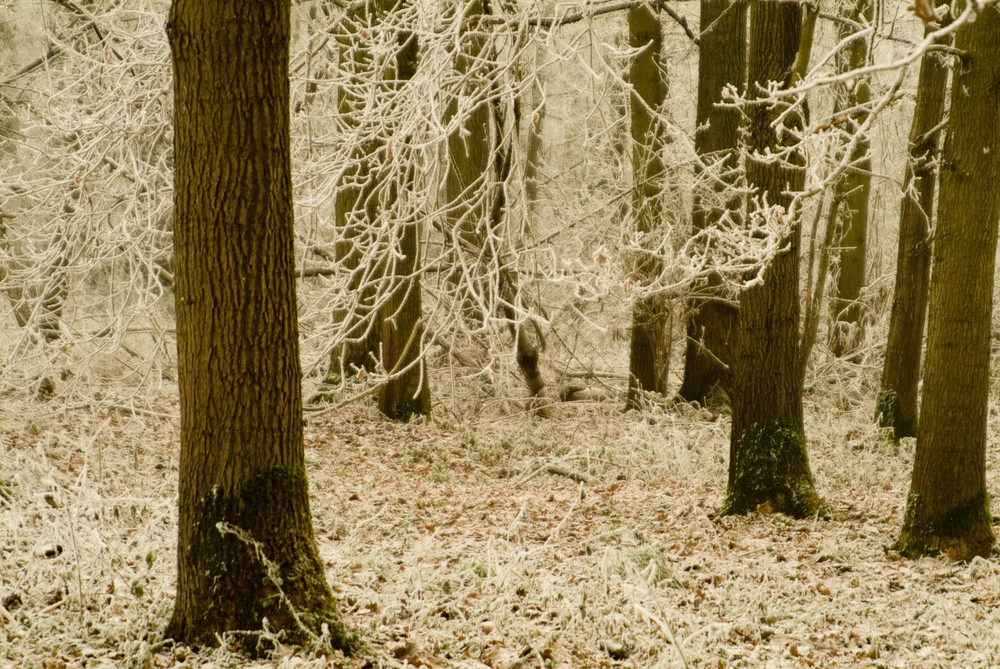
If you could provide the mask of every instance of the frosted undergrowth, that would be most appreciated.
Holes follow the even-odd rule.
[[[307,457],[317,542],[347,620],[368,639],[372,655],[350,661],[284,647],[260,666],[326,666],[529,667],[634,666],[639,667],[770,666],[993,666],[1000,660],[1000,567],[995,558],[962,565],[935,559],[901,560],[890,548],[900,525],[914,442],[892,445],[868,423],[865,403],[839,408],[835,392],[807,399],[807,430],[817,487],[832,508],[831,518],[794,521],[778,515],[720,518],[717,514],[725,487],[729,418],[688,406],[623,416],[614,405],[563,405],[550,422],[523,415],[481,415],[474,423],[442,419],[427,425],[389,425],[367,408],[356,406],[312,420],[307,429]],[[111,410],[45,411],[45,405],[11,398],[2,428],[0,463],[2,569],[0,573],[0,666],[251,666],[227,649],[199,652],[159,645],[173,597],[177,428],[175,421]],[[997,496],[996,456],[989,453],[989,490]],[[164,415],[177,410],[168,395],[157,404]],[[860,391],[861,377],[847,390]]]

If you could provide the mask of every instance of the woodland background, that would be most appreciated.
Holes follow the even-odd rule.
[[[627,32],[622,11],[584,17],[559,27],[530,25],[529,16],[574,16],[581,8],[547,4],[512,8],[500,61],[482,93],[504,101],[513,164],[505,188],[509,213],[499,237],[526,297],[512,314],[471,322],[461,311],[470,295],[487,315],[498,313],[497,264],[474,267],[449,280],[453,259],[440,229],[441,154],[450,130],[441,120],[439,90],[466,85],[446,55],[460,25],[442,4],[418,1],[391,15],[421,36],[422,66],[407,89],[364,104],[362,120],[352,128],[339,121],[336,89],[359,75],[340,68],[334,38],[342,8],[304,1],[293,6],[292,127],[303,383],[307,399],[307,453],[317,540],[348,621],[366,635],[384,666],[990,666],[997,663],[1000,572],[995,559],[903,561],[889,548],[899,529],[912,462],[913,439],[897,442],[872,422],[894,278],[898,211],[922,24],[901,2],[880,4],[873,46],[873,99],[886,102],[869,127],[873,174],[865,284],[849,357],[833,354],[831,309],[824,302],[805,383],[806,433],[818,491],[831,507],[830,517],[798,521],[775,515],[717,516],[725,488],[729,425],[725,397],[701,407],[650,395],[625,415],[631,306],[645,295],[658,294],[670,304],[671,391],[680,386],[686,306],[707,269],[692,261],[686,243],[697,180],[693,142],[699,52],[682,24],[662,15],[668,93],[664,224],[656,233],[665,268],[656,281],[635,284],[635,259],[651,242],[637,237],[628,202],[634,182],[628,157]],[[236,666],[245,662],[226,648],[198,654],[157,645],[171,605],[175,524],[177,415],[171,262],[171,85],[164,2],[10,2],[0,8],[0,216],[0,291],[7,304],[0,340],[2,542],[0,656],[10,666]],[[434,420],[388,423],[371,405],[371,389],[387,371],[377,365],[361,376],[329,375],[330,354],[355,336],[344,313],[363,314],[349,270],[337,257],[336,198],[351,155],[389,124],[419,138],[420,152],[388,158],[387,169],[418,171],[420,187],[371,227],[361,268],[380,252],[394,216],[423,216],[425,338]],[[552,417],[540,419],[523,386],[509,330],[526,322],[540,336]],[[817,127],[833,114],[834,92],[819,82],[835,68],[836,22],[819,20],[809,103]],[[774,251],[775,231],[733,229],[725,236],[729,272],[743,276]],[[818,282],[826,230],[821,189],[805,205],[802,286]],[[822,183],[852,135],[833,124],[807,140],[811,183]],[[345,662],[281,647],[272,663],[291,667]],[[697,4],[679,1],[671,6],[698,34]],[[540,139],[540,175],[525,175],[533,133]],[[371,59],[378,63],[396,44],[372,39]],[[987,489],[996,495],[995,453],[987,451]],[[992,393],[988,442],[999,429]],[[828,243],[834,273],[840,241]]]

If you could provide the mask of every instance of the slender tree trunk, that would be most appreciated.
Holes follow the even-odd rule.
[[[475,106],[466,112],[460,129],[452,133],[447,140],[448,161],[445,185],[445,196],[448,209],[448,235],[457,255],[466,254],[472,257],[478,255],[487,220],[492,193],[497,186],[492,170],[492,159],[495,143],[492,132],[492,112],[488,99],[483,93],[489,83],[483,65],[488,56],[486,40],[482,33],[472,35],[462,34],[460,47],[455,55],[455,68],[464,79],[461,92],[456,91],[449,100],[444,113],[443,123],[450,123],[459,112],[459,95],[476,98]],[[462,296],[464,315],[471,320],[483,322],[488,315],[483,313],[475,298],[463,292]],[[483,13],[483,0],[469,0],[464,11],[469,18]],[[455,284],[464,290],[470,289],[460,281],[461,264],[457,261],[450,277]]]
[[[386,416],[394,420],[405,421],[415,414],[426,416],[431,415],[431,397],[427,366],[423,354],[423,338],[424,328],[419,274],[415,273],[419,260],[418,221],[409,221],[401,225],[399,245],[401,256],[393,267],[393,287],[380,319],[383,362],[391,377],[381,386],[379,394],[379,409]]]
[[[985,468],[993,289],[1000,199],[1000,10],[995,4],[981,10],[975,21],[957,29],[954,46],[965,55],[954,73],[948,131],[942,154],[941,182],[929,299],[927,360],[912,481],[897,549],[910,557],[943,552],[957,561],[989,556],[995,540],[986,487]]]
[[[643,49],[631,62],[629,80],[633,93],[630,106],[632,146],[633,188],[632,201],[637,231],[646,240],[655,237],[655,230],[661,226],[662,212],[661,202],[665,170],[662,157],[665,130],[657,116],[663,105],[667,91],[667,83],[661,64],[663,40],[660,22],[650,5],[637,5],[628,10],[630,47]],[[641,297],[633,307],[628,394],[626,406],[629,410],[642,407],[642,392],[666,394],[669,356],[667,325],[669,309],[660,297]],[[659,274],[661,263],[656,258],[656,245],[650,245],[645,257],[641,258],[636,269],[639,284]]]
[[[536,79],[532,87],[534,100],[531,116],[528,120],[527,127],[527,144],[523,178],[527,208],[531,217],[535,213],[538,199],[538,188],[541,176],[543,139],[542,133],[546,114],[544,96],[538,79]]]
[[[767,150],[783,149],[770,123],[786,109],[783,104],[751,106],[749,113],[749,140],[751,152],[747,157],[748,184],[757,189],[761,202],[751,215],[778,217],[790,226],[782,251],[775,255],[765,271],[762,282],[742,292],[734,358],[734,388],[729,477],[724,513],[747,513],[762,506],[799,517],[811,515],[820,507],[808,462],[803,425],[801,382],[797,367],[799,300],[799,249],[800,228],[788,192],[800,191],[804,185],[804,160],[796,152],[785,162],[762,162],[753,157]],[[752,0],[748,68],[751,93],[758,95],[767,82],[775,81],[789,85],[799,45],[802,7],[797,3],[774,0]]]
[[[808,362],[816,341],[826,286],[832,245],[837,226],[838,215],[845,196],[839,189],[833,188],[833,195],[826,213],[822,241],[817,251],[815,242],[818,231],[818,224],[823,211],[822,203],[817,213],[816,224],[813,229],[811,248],[807,271],[809,279],[805,292],[806,312],[803,318],[797,363],[800,382],[803,386],[808,369]],[[816,271],[813,275],[813,265],[817,252]],[[815,285],[811,280],[815,277]]]
[[[521,301],[516,272],[512,268],[510,249],[501,229],[505,220],[506,201],[503,185],[510,175],[512,154],[510,147],[498,147],[503,129],[498,100],[491,101],[481,93],[489,84],[489,75],[495,58],[485,37],[481,34],[463,35],[461,47],[456,55],[456,70],[465,76],[465,94],[483,98],[464,117],[461,129],[451,134],[447,140],[449,159],[445,190],[450,220],[446,236],[456,248],[456,254],[466,254],[471,260],[470,265],[497,275],[496,300],[500,314],[507,322],[514,341],[516,360],[536,408],[541,415],[548,415],[547,401],[544,397],[545,382],[539,366],[541,341],[533,327],[517,314]],[[487,318],[471,295],[466,294],[464,312],[469,318],[482,322]],[[484,0],[469,0],[464,11],[470,17],[484,13]],[[445,123],[458,113],[458,99],[452,98],[445,110]],[[484,293],[488,290],[482,277],[469,277],[466,282],[479,282]],[[452,277],[453,284],[464,285],[458,276],[460,269],[457,262]]]
[[[937,176],[936,163],[939,129],[944,113],[948,74],[947,59],[939,52],[929,52],[922,58],[910,137],[909,158],[905,169],[900,217],[896,277],[887,345],[880,389],[876,402],[876,419],[882,427],[892,427],[896,439],[916,436],[918,421],[918,391],[930,269],[931,243],[929,236]],[[949,44],[950,36],[941,40],[938,44]]]
[[[380,318],[383,363],[390,376],[380,389],[379,406],[382,413],[391,419],[404,421],[414,414],[429,416],[431,412],[431,395],[426,363],[423,354],[423,321],[420,278],[416,271],[419,265],[419,221],[409,220],[401,223],[399,246],[400,256],[391,267],[392,285],[390,294]],[[399,49],[396,60],[396,79],[401,82],[412,79],[416,71],[418,52],[418,41],[414,32],[401,31],[398,37]],[[413,185],[413,174],[410,166],[395,189],[407,190]],[[389,199],[396,200],[395,191]]]
[[[376,193],[377,178],[372,165],[373,156],[379,147],[374,142],[356,146],[350,157],[350,163],[340,179],[335,198],[335,225],[338,237],[335,247],[336,260],[342,272],[348,273],[348,294],[354,298],[352,304],[339,309],[334,314],[336,322],[341,326],[345,340],[331,352],[327,383],[334,383],[361,370],[372,370],[380,359],[380,326],[374,304],[377,298],[376,284],[381,277],[382,265],[363,262],[366,249],[371,246],[370,227],[378,212]],[[367,103],[363,83],[372,73],[373,65],[367,39],[360,34],[371,28],[376,13],[382,11],[383,2],[354,7],[339,25],[336,37],[341,69],[348,78],[338,89],[337,98],[339,119],[343,130],[350,133],[360,126],[359,116]]]
[[[507,205],[505,188],[500,185],[509,182],[512,167],[513,149],[509,142],[506,146],[499,147],[494,160],[494,168],[498,178],[498,186],[493,194],[489,219],[492,231],[491,240],[499,240],[498,244],[484,239],[480,241],[480,246],[484,251],[483,257],[498,268],[499,309],[502,316],[506,319],[515,347],[516,360],[530,394],[532,408],[542,417],[550,417],[549,400],[544,396],[545,383],[540,366],[540,353],[542,346],[542,337],[534,322],[519,317],[518,310],[523,304],[509,248],[502,231],[503,224],[506,220]],[[499,109],[500,101],[494,100],[493,109],[496,137],[502,135],[504,123]]]
[[[328,624],[332,643],[348,651],[357,643],[347,634],[329,587],[314,540],[304,465],[301,388],[294,270],[289,107],[290,0],[215,2],[174,0],[167,25],[173,57],[175,116],[175,197],[176,299],[181,428],[177,599],[166,636],[182,643],[214,645],[230,631],[250,650],[260,650],[264,639],[253,633],[265,626],[294,640],[315,639]]]
[[[808,73],[814,41],[815,29],[819,11],[819,3],[804,3],[802,24],[800,35],[800,43],[793,70],[793,85],[800,83],[805,79]]]
[[[718,222],[723,215],[740,216],[741,197],[725,194],[737,178],[740,113],[736,108],[718,106],[724,88],[729,85],[742,88],[746,70],[746,0],[701,0],[698,95],[696,119],[695,149],[706,164],[721,161],[719,179],[712,182],[712,190],[725,201],[725,207],[696,194],[692,216],[695,232]],[[694,300],[690,305],[691,313],[688,323],[684,374],[679,396],[688,401],[703,402],[711,389],[718,385],[728,393],[732,392],[731,356],[738,309],[723,299]],[[719,285],[718,279],[709,279],[708,289]]]
[[[811,231],[806,261],[806,286],[802,296],[805,309],[801,325],[801,331],[796,362],[800,379],[800,384],[804,384],[809,359],[816,340],[822,304],[826,288],[827,272],[836,220],[843,199],[835,190],[826,213],[822,242],[818,247],[819,223],[823,219],[824,205],[827,199],[827,192],[821,199]],[[800,85],[808,74],[819,12],[819,3],[803,3],[803,16],[799,47],[793,70],[792,85]],[[808,99],[803,104],[803,121],[809,123]],[[814,274],[814,268],[819,270]]]
[[[836,356],[852,353],[861,339],[862,315],[860,301],[861,293],[866,284],[866,263],[871,175],[870,140],[865,135],[857,144],[850,158],[851,164],[838,186],[839,192],[843,194],[845,206],[841,208],[840,259],[836,298],[832,302],[835,319],[832,335],[831,348]],[[860,78],[843,93],[843,102],[838,101],[837,110],[850,114],[851,121],[848,127],[854,130],[867,120],[870,89],[867,78]],[[846,52],[841,58],[841,70],[845,71],[860,68],[868,61],[868,41],[864,38],[856,38],[845,48]],[[873,0],[855,0],[853,9],[845,10],[846,18],[864,25],[870,24],[873,19]],[[842,26],[840,32],[841,40],[851,35],[852,29]]]

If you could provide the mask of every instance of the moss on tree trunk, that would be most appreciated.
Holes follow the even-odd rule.
[[[915,413],[904,413],[901,409],[899,396],[894,390],[882,388],[877,392],[875,407],[875,422],[882,427],[892,427],[894,439],[914,436],[917,432],[917,418]]]
[[[231,630],[245,651],[256,655],[271,650],[269,642],[258,633],[266,625],[288,643],[314,643],[326,633],[332,646],[350,651],[360,648],[360,639],[347,629],[324,578],[324,571],[312,534],[309,507],[300,501],[308,495],[306,476],[302,466],[284,465],[256,472],[238,490],[227,496],[220,485],[211,488],[192,511],[191,520],[199,529],[192,535],[187,558],[200,565],[199,573],[186,575],[191,582],[186,596],[198,604],[185,616],[175,615],[165,635],[191,643],[215,645],[220,630]]]
[[[820,511],[821,503],[816,493],[809,465],[804,434],[792,419],[764,419],[749,427],[742,435],[736,461],[732,466],[731,480],[722,509],[722,514],[746,514],[764,506],[772,511],[784,513],[796,517],[808,517]]]
[[[914,558],[930,555],[942,555],[957,560],[967,560],[974,556],[989,556],[995,539],[988,495],[984,490],[944,511],[936,510],[912,488],[908,496],[902,531],[894,547],[904,556]]]

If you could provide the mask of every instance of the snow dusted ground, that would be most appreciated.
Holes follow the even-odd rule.
[[[806,401],[810,456],[818,488],[831,508],[829,517],[798,521],[777,515],[718,517],[726,479],[729,418],[687,405],[623,416],[617,404],[563,404],[548,422],[520,413],[459,420],[443,409],[430,425],[392,425],[358,404],[308,420],[306,453],[317,541],[346,618],[369,641],[370,654],[349,660],[281,646],[272,658],[253,662],[223,649],[197,652],[160,643],[174,595],[175,501],[178,441],[176,400],[169,394],[135,412],[109,398],[75,409],[10,398],[0,428],[0,667],[181,667],[268,666],[501,667],[988,667],[1000,662],[1000,565],[995,558],[960,565],[938,559],[902,560],[891,548],[900,524],[915,444],[888,442],[867,420],[870,408],[827,389]],[[997,497],[996,454],[988,459],[989,490]]]

